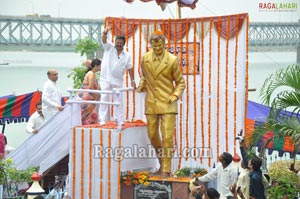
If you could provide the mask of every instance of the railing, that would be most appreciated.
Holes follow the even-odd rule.
[[[131,91],[134,89],[132,88],[115,88],[110,91],[106,90],[100,90],[80,89],[68,89],[67,92],[68,90],[70,96],[68,101],[66,102],[71,104],[74,103],[81,103],[79,104],[85,103],[98,104],[111,105],[115,107],[115,118],[117,118],[117,130],[121,130],[122,128],[122,123],[121,112],[120,107],[122,98],[121,96],[123,92]],[[104,102],[92,100],[83,100],[76,94],[79,92],[87,92],[101,94],[106,94],[113,95],[114,97],[114,102]]]

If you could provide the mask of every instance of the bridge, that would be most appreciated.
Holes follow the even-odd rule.
[[[0,51],[17,51],[22,50],[37,51],[52,51],[61,52],[74,51],[74,47],[78,40],[88,36],[94,41],[99,43],[104,21],[101,19],[97,20],[93,19],[79,19],[53,18],[49,16],[29,17],[0,16]],[[298,62],[300,59],[300,21],[296,23],[250,23],[248,28],[249,46],[249,51],[260,51],[289,50],[298,51]]]

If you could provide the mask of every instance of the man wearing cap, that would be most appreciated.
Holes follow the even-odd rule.
[[[157,158],[159,159],[160,165],[159,173],[167,178],[170,174],[171,170],[171,163],[173,147],[173,134],[175,129],[175,125],[177,110],[177,102],[185,90],[185,81],[179,66],[178,58],[165,50],[165,37],[161,31],[155,31],[150,37],[150,43],[153,49],[142,56],[141,63],[141,78],[137,92],[146,92],[145,101],[145,113],[147,120],[147,126],[148,136],[152,144],[156,151]]]

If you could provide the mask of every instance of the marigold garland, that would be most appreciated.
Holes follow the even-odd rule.
[[[186,34],[186,51],[187,51],[185,55],[186,63],[186,88],[187,86],[186,93],[186,115],[189,115],[189,82],[189,62],[188,43],[188,34]],[[189,148],[189,117],[186,117],[186,147]],[[191,154],[186,154],[186,159],[187,161],[190,155]],[[188,25],[188,20],[186,20],[186,27],[190,27]],[[183,31],[183,23],[180,24],[182,24],[181,29],[182,33]],[[183,49],[181,51],[183,54]],[[183,65],[183,60],[181,64]],[[182,37],[182,34],[181,35]]]
[[[197,119],[197,111],[196,96],[197,91],[196,88],[196,75],[198,67],[196,67],[197,65],[197,60],[195,57],[193,60],[194,67],[193,78],[193,104],[194,108],[196,111],[194,111],[194,118],[193,122],[194,128],[194,146],[192,147],[196,148],[197,146],[197,127],[196,123]],[[193,22],[194,30],[194,36],[193,41],[194,39],[193,46],[194,53],[196,56],[200,56],[196,54],[197,50],[197,41],[196,34],[197,32],[195,26],[196,28],[196,21],[195,18]],[[194,159],[196,162],[196,152],[194,149]]]
[[[180,166],[181,168],[182,157],[183,141],[183,123],[182,125],[183,117],[183,107],[181,102],[180,107],[180,128],[181,126],[180,131],[181,131],[180,148],[181,153],[180,158]],[[178,60],[182,60],[183,56],[182,54],[183,44],[184,43],[180,42],[180,50],[181,48],[180,55],[180,59]],[[180,36],[182,39],[182,23],[180,23]],[[180,68],[183,72],[183,67],[181,63],[180,64]],[[182,96],[181,99],[182,101]],[[185,153],[184,155],[186,155]]]
[[[88,170],[89,174],[89,182],[88,186],[89,186],[88,190],[88,194],[89,198],[92,198],[92,183],[93,167],[92,163],[93,157],[93,152],[92,148],[93,150],[93,146],[92,142],[93,144],[92,133],[92,128],[90,128],[89,135],[89,172]]]
[[[75,156],[76,152],[76,132],[75,128],[73,128],[72,141],[72,197],[75,199],[75,189],[76,173],[76,154]]]
[[[201,27],[202,31],[201,38],[201,88],[200,97],[201,103],[200,110],[203,110],[204,108],[204,87],[203,89],[204,85],[204,20],[202,17],[202,22]],[[202,147],[205,147],[204,136],[204,111],[201,111],[201,129]],[[200,158],[200,163],[202,163],[202,158],[203,153]]]
[[[129,93],[128,91],[124,92],[126,93],[126,105],[125,118],[128,119],[129,113],[128,115],[129,109]],[[125,29],[126,27],[125,31],[126,37],[125,35],[126,40],[126,44],[128,44],[128,38],[129,40],[128,36],[129,38],[128,33],[129,26],[128,21],[128,20],[126,17],[126,25]],[[125,83],[127,88],[128,86],[128,78],[129,80],[128,75],[129,77],[128,73],[128,69],[126,72],[125,79]],[[128,52],[128,45],[126,45],[126,49]]]
[[[133,74],[135,74],[135,35],[133,32],[132,39],[133,42],[132,43],[132,66]],[[133,100],[132,107],[133,107],[132,110],[132,115],[131,119],[135,118],[136,103],[135,92],[131,92],[132,96],[132,102]],[[132,27],[134,27],[134,23],[132,23]]]
[[[139,46],[138,50],[139,48],[138,59],[138,75],[141,76],[141,68],[140,64],[141,62],[142,50],[141,45],[142,47],[141,43],[142,39],[142,31],[139,31]],[[140,18],[139,21],[139,30],[142,30],[142,22]]]
[[[225,135],[226,145],[225,150],[228,151],[229,144],[228,141],[228,130],[229,132],[228,126],[229,128],[228,121],[228,109],[229,111],[228,102],[229,102],[228,95],[228,89],[229,81],[228,83],[229,66],[228,64],[229,60],[228,58],[229,54],[229,50],[228,52],[229,47],[230,31],[230,16],[228,16],[227,22],[228,22],[227,26],[226,47],[226,79],[225,83],[226,83],[225,89],[226,87],[226,92],[225,97],[226,95],[225,104]]]
[[[103,193],[103,158],[99,158],[100,162],[100,185],[99,183],[100,189],[99,187],[100,192],[99,199],[102,199]],[[100,142],[99,140],[100,146],[103,146],[103,131],[101,127],[100,132]]]
[[[108,154],[109,153],[107,161],[108,161],[108,183],[107,181],[108,186],[107,190],[108,194],[108,198],[110,199],[111,197],[111,167],[112,155],[112,151],[110,150],[109,150]],[[111,149],[112,149],[111,144],[112,146],[112,139],[111,141],[112,137],[112,132],[110,129],[108,132],[108,149]]]
[[[220,132],[219,134],[220,130],[220,96],[220,54],[221,56],[220,44],[221,36],[220,38],[221,33],[221,29],[219,28],[218,29],[218,56],[218,64],[217,86],[217,123],[216,121],[217,125],[216,134],[218,135],[216,136],[217,142],[217,157],[219,157],[220,153],[220,138],[219,140]],[[221,21],[221,17],[219,17],[218,20],[218,28],[219,26],[220,28]]]
[[[237,91],[236,93],[237,85],[237,67],[238,49],[238,33],[239,31],[237,27],[236,31],[235,44],[235,49],[234,66],[234,89],[235,87],[234,94],[234,129],[233,136],[236,137],[237,135],[237,126],[236,122],[237,116]],[[236,24],[238,28],[239,22],[239,15],[237,15],[236,20]],[[236,152],[236,141],[234,144],[234,155]]]
[[[80,198],[84,198],[84,175],[85,171],[84,166],[84,147],[85,143],[84,136],[84,128],[82,128],[81,133],[81,160],[80,175]]]
[[[121,194],[121,183],[120,185],[121,175],[120,177],[121,173],[121,157],[118,157],[118,198],[120,198]],[[118,146],[119,150],[122,146],[122,132],[119,132],[118,135],[118,144],[119,142]]]
[[[212,19],[210,19],[209,36],[209,62],[208,79],[208,90],[209,96],[210,96],[211,96],[211,75],[212,61],[212,28],[213,22],[212,24]],[[208,101],[208,135],[208,148],[211,148],[211,98],[212,97],[209,97]],[[208,164],[210,168],[211,165],[211,158],[209,155],[208,160]]]
[[[248,40],[248,36],[249,18],[247,14],[246,19],[246,36],[245,34],[246,40],[246,77],[245,92],[246,92],[245,103],[244,119],[244,121],[245,119],[244,124],[246,124],[247,116],[248,99],[248,46],[249,42]],[[245,129],[247,128],[245,127],[244,127]]]

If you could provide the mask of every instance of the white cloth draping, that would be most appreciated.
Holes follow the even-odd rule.
[[[72,127],[79,125],[81,125],[81,110],[79,104],[73,104],[71,105],[67,104],[64,109],[64,110],[57,113],[40,128],[38,134],[33,134],[29,137],[15,150],[8,155],[7,158],[11,158],[17,169],[23,170],[28,168],[32,166],[40,166],[39,174],[41,174],[56,163],[67,155],[68,155],[69,151],[70,134],[72,131]]]
[[[155,150],[148,139],[146,126],[141,127],[135,127],[124,129],[120,132],[115,129],[89,128],[76,127],[75,131],[72,135],[70,151],[70,163],[76,163],[74,164],[70,164],[69,170],[70,178],[70,192],[76,195],[71,198],[78,198],[78,196],[83,196],[80,198],[119,198],[118,185],[120,181],[120,171],[147,170],[156,167],[157,161],[155,154]],[[98,191],[102,188],[102,192]]]

